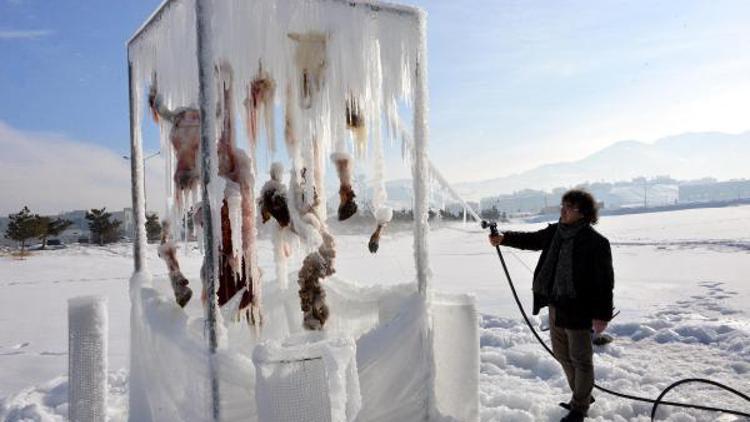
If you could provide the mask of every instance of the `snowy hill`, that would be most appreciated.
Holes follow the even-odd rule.
[[[545,165],[517,174],[476,182],[461,183],[456,185],[458,192],[467,198],[478,199],[482,197],[512,192],[523,189],[550,189],[561,186],[569,186],[588,181],[613,181],[628,180],[639,176],[652,177],[660,175],[668,175],[676,179],[693,179],[710,176],[719,179],[748,177],[746,157],[750,156],[750,131],[735,135],[712,132],[690,133],[664,138],[650,144],[631,140],[618,142],[578,161],[554,163]]]

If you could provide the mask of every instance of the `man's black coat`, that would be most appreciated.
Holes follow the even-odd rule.
[[[576,292],[576,299],[552,303],[557,310],[556,326],[573,329],[592,329],[592,319],[607,321],[612,319],[614,278],[610,245],[608,240],[587,224],[574,238],[573,255],[573,279]],[[535,278],[546,258],[554,235],[557,229],[558,223],[536,232],[504,232],[502,245],[521,249],[542,251],[534,272]],[[533,315],[538,314],[540,309],[550,304],[549,298],[535,293],[533,303]]]

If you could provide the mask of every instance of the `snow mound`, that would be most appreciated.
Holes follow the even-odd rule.
[[[22,390],[18,393],[0,400],[0,420],[7,422],[23,422],[30,421],[51,422],[66,421],[68,416],[68,377],[60,376],[40,385]],[[111,422],[127,422],[127,385],[128,381],[127,372],[123,369],[108,373],[107,377],[108,391],[108,399],[107,420]]]
[[[702,287],[708,292],[678,301],[644,318],[645,322],[625,321],[612,323],[608,330],[616,340],[607,346],[595,347],[595,373],[598,384],[617,391],[653,398],[672,382],[689,377],[709,378],[726,384],[742,392],[750,391],[750,383],[746,374],[750,372],[750,335],[744,322],[726,319],[727,312],[735,310],[712,297],[723,294],[731,296],[732,291],[722,290],[721,283],[703,283]],[[483,315],[481,319],[481,373],[480,392],[483,421],[531,420],[536,421],[556,421],[565,414],[554,403],[570,399],[567,383],[556,361],[543,350],[520,318],[505,318]],[[595,421],[647,421],[652,407],[648,403],[634,402],[595,391],[596,403],[590,410],[590,420]],[[689,385],[670,392],[668,400],[705,404],[741,411],[748,406],[742,399],[703,385]],[[659,420],[675,421],[740,420],[732,416],[660,406],[657,415]],[[547,333],[540,334],[550,345]]]

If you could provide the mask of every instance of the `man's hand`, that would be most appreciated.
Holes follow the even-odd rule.
[[[595,334],[599,334],[603,332],[606,328],[608,324],[608,321],[606,321],[594,319],[595,320],[592,320],[593,329],[595,333]]]
[[[494,247],[498,246],[502,243],[503,239],[503,235],[502,234],[492,235],[492,233],[489,237],[490,244]]]

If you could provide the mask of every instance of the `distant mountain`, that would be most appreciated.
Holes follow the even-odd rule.
[[[580,160],[548,164],[521,173],[483,181],[456,184],[455,188],[464,198],[477,200],[482,197],[513,192],[524,189],[540,189],[549,190],[556,187],[573,185],[585,182],[614,181],[628,180],[639,176],[652,177],[660,175],[667,175],[679,180],[695,179],[709,176],[719,179],[750,178],[750,131],[736,135],[713,132],[685,134],[664,138],[650,144],[631,140],[618,142]]]
[[[568,187],[587,182],[606,182],[627,181],[640,176],[650,178],[667,175],[676,180],[691,180],[707,177],[723,180],[735,178],[750,178],[750,131],[736,135],[713,132],[684,134],[661,139],[653,143],[645,143],[631,140],[618,142],[577,161],[554,163],[540,166],[525,172],[477,182],[458,183],[453,186],[465,200],[478,201],[482,198],[515,192],[525,189],[548,190],[559,187]],[[389,206],[396,208],[411,208],[413,187],[411,179],[400,179],[386,182]],[[617,199],[610,198],[610,203],[626,204],[642,202],[643,194],[642,188],[617,188],[612,193]],[[675,202],[677,192],[675,187],[654,188],[648,195],[655,204]],[[450,198],[439,195],[432,195],[433,206],[441,207],[444,201],[448,203],[455,202]],[[366,201],[373,196],[370,188],[359,194],[359,199]],[[329,199],[329,203],[337,203],[338,199],[336,194]],[[331,187],[329,192],[336,192],[337,188]]]

